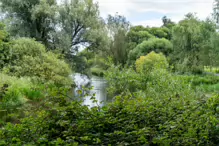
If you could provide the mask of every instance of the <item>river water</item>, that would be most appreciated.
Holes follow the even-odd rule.
[[[93,100],[89,99],[92,97],[90,96],[85,96],[83,100],[84,100],[83,103],[84,105],[88,105],[89,107],[93,107],[98,105],[101,106],[107,101],[107,93],[106,89],[107,85],[107,81],[104,79],[100,77],[93,76],[89,79],[87,76],[80,74],[76,73],[73,77],[75,82],[77,86],[77,87],[74,92],[74,95],[78,96],[77,91],[78,90],[82,90],[83,92],[83,88],[84,86],[88,87],[92,87],[92,88],[89,93],[89,95],[91,95],[95,94],[95,96],[94,96],[97,101],[96,103],[93,103]]]

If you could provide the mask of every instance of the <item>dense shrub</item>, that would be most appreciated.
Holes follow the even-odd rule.
[[[152,51],[153,52],[151,52],[145,56],[141,56],[140,58],[136,60],[135,67],[136,65],[136,71],[139,72],[144,72],[146,73],[150,71],[155,68],[162,69],[167,69],[168,65],[168,63],[166,57],[161,53],[158,54]]]
[[[210,85],[216,84],[219,83],[219,77],[214,75],[205,75],[201,76],[195,75],[179,75],[179,77],[188,82],[189,83],[190,83],[195,86],[198,86],[203,84]]]
[[[35,100],[42,98],[43,96],[40,91],[36,91],[35,89],[37,86],[38,85],[33,85],[28,78],[19,78],[10,76],[0,73],[0,109],[5,109],[14,107],[22,104],[30,99]]]
[[[31,39],[22,38],[17,40],[13,41],[10,47],[11,51],[11,55],[9,63],[9,65],[5,66],[3,69],[5,73],[19,77],[30,77],[35,80],[39,81],[43,83],[48,82],[53,83],[57,85],[69,85],[71,84],[71,80],[69,77],[71,71],[68,65],[62,60],[58,59],[57,55],[51,52],[46,52],[46,51],[45,47],[41,44]]]
[[[186,96],[186,97],[190,96],[190,97],[194,96],[199,95],[199,92],[195,93],[191,87],[188,83],[188,81],[178,77],[178,76],[168,72],[167,70],[161,69],[155,69],[149,72],[145,73],[138,73],[134,71],[134,70],[130,68],[128,69],[112,66],[106,73],[105,71],[105,76],[108,81],[108,91],[109,97],[113,97],[117,95],[128,95],[131,93],[134,97],[137,95],[143,97],[151,96],[152,97],[161,97],[166,96],[170,97],[175,96],[182,96],[182,97]]]
[[[217,96],[208,99],[204,98],[176,97],[171,98],[167,96],[162,98],[157,98],[148,96],[147,98],[136,97],[135,99],[129,96],[118,96],[113,103],[107,105],[102,108],[96,107],[90,109],[86,106],[82,106],[79,102],[68,102],[66,98],[62,96],[61,97],[51,98],[46,98],[49,100],[44,102],[43,106],[39,107],[26,118],[22,120],[20,124],[13,125],[9,124],[0,130],[0,145],[76,145],[82,145],[174,145],[178,146],[191,145],[207,145],[212,146],[219,143],[218,117],[219,97]]]

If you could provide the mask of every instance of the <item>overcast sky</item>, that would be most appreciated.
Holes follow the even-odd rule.
[[[100,10],[101,16],[105,18],[109,14],[114,14],[117,12],[122,15],[123,15],[134,25],[142,25],[147,26],[145,25],[154,26],[160,26],[162,23],[161,18],[165,15],[169,18],[176,22],[183,18],[186,13],[191,12],[196,12],[199,18],[204,19],[209,16],[212,12],[212,9],[214,0],[93,0],[99,3]]]

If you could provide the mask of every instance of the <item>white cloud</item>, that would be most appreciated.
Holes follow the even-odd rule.
[[[178,21],[183,18],[183,16],[189,12],[196,12],[198,17],[202,19],[207,18],[205,17],[209,16],[212,11],[213,4],[214,0],[93,0],[99,3],[100,10],[101,14],[102,17],[106,17],[109,14],[114,14],[117,12],[122,15],[126,16],[129,20],[133,20],[136,15],[143,14],[147,14],[148,11],[153,16],[152,12],[156,13],[160,13],[160,15],[166,15],[174,21]],[[131,22],[134,24],[145,24],[153,26],[159,26],[159,23],[161,23],[161,20],[156,18],[152,19],[147,19],[142,17],[141,20],[136,20]]]

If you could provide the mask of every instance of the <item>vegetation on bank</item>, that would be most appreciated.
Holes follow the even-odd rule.
[[[105,21],[99,16],[98,4],[90,0],[67,0],[59,3],[55,0],[15,0],[11,1],[5,0],[0,0],[0,7],[2,16],[0,26],[0,146],[14,145],[18,146],[25,145],[110,145],[159,145],[173,146],[201,145],[214,146],[219,144],[219,78],[218,73],[219,59],[219,35],[216,29],[214,17],[202,21],[194,14],[188,13],[183,20],[175,23],[165,16],[162,19],[163,23],[162,27],[133,26],[125,17],[118,14],[110,15]],[[71,77],[74,72],[85,74],[89,76],[94,75],[104,77],[108,82],[107,95],[111,102],[99,107],[95,98],[95,94],[89,95],[96,105],[91,108],[82,104],[84,102],[73,96],[72,92],[76,86]],[[78,90],[78,95],[84,91]],[[212,15],[217,16],[218,12]],[[86,47],[81,50],[81,46]]]

